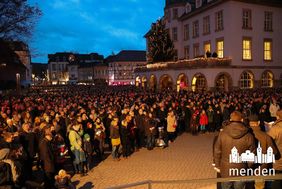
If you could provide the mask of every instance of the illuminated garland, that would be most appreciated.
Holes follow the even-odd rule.
[[[172,69],[179,68],[185,68],[204,67],[210,67],[227,66],[231,64],[232,59],[230,58],[201,58],[203,57],[199,58],[179,60],[175,62],[161,62],[152,64],[148,64],[145,66],[138,68],[135,69],[136,72],[140,71],[140,72],[144,71],[153,70]]]

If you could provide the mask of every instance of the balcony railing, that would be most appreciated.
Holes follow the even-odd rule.
[[[161,63],[148,64],[145,66],[140,67],[135,69],[135,72],[158,71],[156,70],[178,69],[187,68],[187,69],[196,68],[202,68],[219,67],[223,67],[231,65],[232,59],[230,58],[194,58],[196,59],[191,59],[179,60],[175,62],[159,62]]]

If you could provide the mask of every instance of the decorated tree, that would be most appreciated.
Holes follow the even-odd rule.
[[[32,34],[34,25],[37,19],[41,14],[41,12],[38,6],[32,6],[28,4],[27,0],[1,0],[0,3],[0,39],[5,40],[15,40],[26,41],[31,35]]]
[[[170,38],[168,30],[165,28],[165,24],[163,20],[158,20],[156,23],[152,24],[151,29],[147,35],[148,45],[148,52],[147,56],[149,64],[150,63],[162,62],[171,61],[175,59],[176,53],[172,40]]]

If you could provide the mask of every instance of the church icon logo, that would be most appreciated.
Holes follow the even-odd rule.
[[[229,158],[229,162],[232,163],[243,163],[250,162],[263,164],[264,163],[275,163],[275,157],[273,153],[273,149],[270,147],[268,147],[266,155],[262,153],[262,149],[259,142],[257,150],[257,155],[256,155],[252,152],[250,150],[246,150],[243,154],[242,152],[241,156],[240,156],[236,147],[235,146],[231,149],[231,153]]]

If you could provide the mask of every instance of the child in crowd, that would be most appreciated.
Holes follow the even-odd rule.
[[[87,173],[90,169],[90,165],[92,161],[92,152],[93,154],[92,145],[90,139],[90,138],[89,134],[85,134],[84,136],[83,145],[83,149],[85,153],[86,157],[86,162],[85,169]]]
[[[71,177],[70,175],[66,173],[66,171],[62,169],[57,173],[59,174],[55,176],[55,187],[59,189],[75,189],[75,188],[71,182]]]

